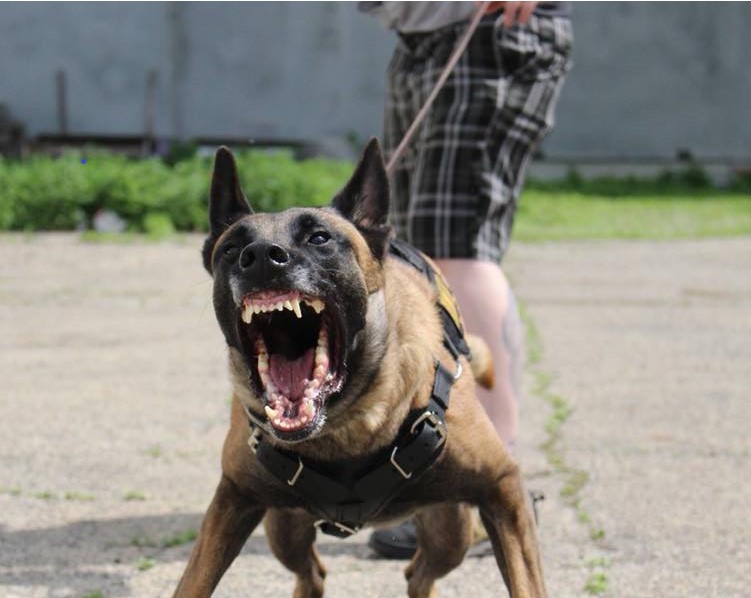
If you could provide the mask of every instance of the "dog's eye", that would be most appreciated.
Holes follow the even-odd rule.
[[[224,247],[223,252],[224,256],[230,259],[235,259],[239,253],[239,249],[233,245],[228,245]]]
[[[308,242],[313,245],[322,245],[328,242],[331,238],[330,234],[324,231],[318,231],[309,236]]]

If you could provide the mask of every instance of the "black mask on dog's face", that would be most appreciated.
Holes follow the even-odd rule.
[[[216,154],[209,209],[210,231],[203,248],[204,265],[214,278],[213,298],[216,315],[228,345],[242,354],[249,373],[249,389],[260,400],[274,434],[283,440],[298,441],[317,433],[324,425],[328,403],[357,392],[348,381],[365,379],[371,374],[385,341],[374,328],[385,327],[384,314],[372,315],[382,284],[382,265],[391,233],[387,223],[389,195],[388,182],[379,145],[375,139],[369,143],[353,175],[327,208],[297,208],[274,214],[252,212],[241,190],[234,158],[229,150],[221,147]]]

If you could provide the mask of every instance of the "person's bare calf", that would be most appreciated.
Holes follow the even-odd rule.
[[[500,266],[492,262],[469,259],[440,259],[435,261],[444,274],[458,301],[467,332],[481,337],[487,344],[493,356],[496,375],[494,388],[490,390],[478,388],[478,396],[501,438],[508,448],[512,449],[518,434],[518,406],[522,343],[522,329],[515,301],[507,280]]]

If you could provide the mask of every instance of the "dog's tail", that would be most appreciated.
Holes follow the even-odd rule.
[[[478,336],[467,334],[465,338],[472,354],[470,363],[472,372],[475,379],[479,385],[487,389],[493,388],[495,381],[495,374],[493,364],[492,356],[488,347],[484,340]]]

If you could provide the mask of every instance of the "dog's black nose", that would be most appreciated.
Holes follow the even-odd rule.
[[[276,244],[259,241],[247,245],[242,251],[239,259],[240,267],[244,270],[261,269],[282,269],[289,263],[290,257],[287,251],[282,247]]]

